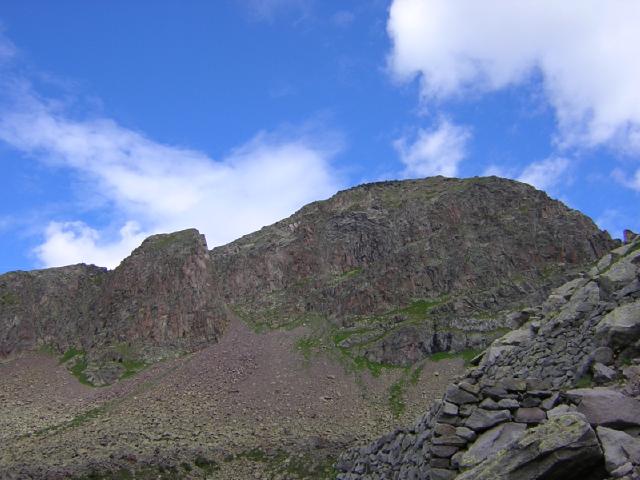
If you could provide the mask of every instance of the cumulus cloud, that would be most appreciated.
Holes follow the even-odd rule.
[[[527,183],[539,189],[545,190],[557,184],[562,178],[570,164],[569,160],[561,157],[550,158],[537,162],[533,162],[527,166],[517,179],[522,182]]]
[[[195,227],[205,234],[210,246],[222,244],[285,217],[306,203],[332,194],[341,186],[329,161],[338,148],[334,140],[318,141],[305,134],[286,136],[263,132],[217,161],[204,153],[186,148],[163,144],[122,126],[110,119],[74,120],[57,107],[22,89],[17,102],[0,112],[0,140],[29,155],[61,168],[69,169],[93,186],[96,194],[107,201],[113,215],[123,220],[115,232],[100,230],[71,218],[63,222],[51,222],[45,230],[45,242],[34,251],[44,266],[54,266],[83,261],[113,267],[149,234]]]
[[[613,143],[640,151],[640,61],[640,3],[635,0],[525,0],[516,2],[509,0],[393,0],[387,26],[393,45],[389,58],[389,69],[401,80],[419,78],[423,101],[443,100],[469,93],[486,93],[540,78],[549,103],[555,109],[562,144],[594,146],[605,143]]]
[[[144,240],[145,236],[140,230],[139,225],[133,221],[127,222],[119,231],[118,237],[102,243],[101,233],[97,230],[80,221],[72,221],[70,222],[50,222],[45,231],[46,241],[35,248],[35,253],[45,266],[57,266],[88,262],[109,268],[113,268],[125,257]]]
[[[405,136],[395,140],[394,145],[405,167],[404,176],[408,177],[441,175],[451,177],[457,175],[460,163],[466,155],[466,145],[471,136],[470,129],[466,127],[456,125],[446,120],[442,120],[434,129],[420,129],[417,133],[415,139],[411,140]]]
[[[640,169],[638,169],[633,173],[629,174],[624,172],[619,168],[615,168],[612,173],[613,178],[620,183],[620,184],[637,191],[640,192]]]
[[[549,190],[561,183],[566,176],[571,164],[569,159],[562,157],[552,157],[531,163],[519,172],[517,168],[508,167],[497,165],[489,165],[482,174],[488,176],[493,175],[508,178],[512,178],[522,182],[527,183],[541,190]]]

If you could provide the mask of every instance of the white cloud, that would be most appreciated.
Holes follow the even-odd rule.
[[[560,182],[570,163],[566,158],[559,157],[557,158],[549,158],[538,162],[534,162],[528,165],[518,177],[517,180],[531,185],[542,190],[546,190]]]
[[[446,99],[470,92],[485,93],[528,81],[540,74],[548,101],[556,111],[562,144],[593,146],[609,142],[640,151],[640,61],[640,3],[636,0],[525,0],[516,2],[507,0],[394,0],[390,10],[387,28],[394,45],[389,57],[390,70],[400,79],[407,80],[419,75],[423,100],[428,101]]]
[[[210,246],[222,244],[285,217],[306,203],[331,195],[341,186],[329,162],[338,147],[330,140],[321,144],[302,134],[290,137],[261,133],[217,162],[199,151],[159,143],[106,119],[87,121],[74,120],[30,94],[21,91],[18,105],[0,112],[0,139],[19,150],[60,167],[70,169],[94,186],[96,194],[108,199],[114,217],[123,218],[119,232],[99,231],[74,219],[50,223],[45,232],[45,242],[34,251],[44,266],[52,266],[82,262],[113,267],[149,234],[195,227],[205,234]]]
[[[86,262],[115,269],[121,259],[126,256],[144,240],[145,236],[140,230],[136,222],[129,221],[121,228],[117,239],[101,243],[101,236],[100,232],[79,221],[72,222],[50,222],[45,231],[46,241],[35,248],[35,253],[45,266],[59,266]]]
[[[640,228],[640,220],[637,216],[633,217],[617,209],[606,209],[601,215],[596,218],[595,222],[599,228],[606,230],[615,238],[623,239],[623,230],[630,229],[637,232]]]
[[[420,129],[417,134],[415,140],[411,141],[406,137],[402,137],[394,142],[394,146],[398,152],[401,160],[405,167],[404,175],[408,177],[441,175],[450,177],[457,175],[459,163],[464,159],[466,152],[466,145],[471,135],[470,131],[467,127],[457,126],[443,119],[435,128],[430,130]]]
[[[630,174],[624,173],[622,169],[617,168],[612,171],[612,177],[621,184],[636,191],[640,192],[640,169],[637,169],[634,173]]]

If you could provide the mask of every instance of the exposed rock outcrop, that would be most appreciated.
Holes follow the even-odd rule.
[[[337,464],[340,479],[517,479],[569,479],[640,478],[638,447],[640,427],[640,398],[637,383],[639,368],[640,317],[634,310],[640,299],[640,238],[635,237],[631,242],[608,253],[591,272],[556,289],[540,307],[532,310],[528,321],[519,329],[494,342],[476,361],[480,365],[448,388],[442,401],[436,402],[413,427],[393,432],[370,445],[345,453]],[[583,388],[597,377],[591,375],[606,363],[615,374],[598,380],[605,385],[595,388]]]
[[[96,357],[106,354],[100,348],[121,343],[146,349],[141,355],[151,354],[154,347],[164,348],[189,349],[216,339],[221,333],[226,321],[225,307],[216,290],[204,236],[192,229],[167,235],[156,235],[149,238],[113,271],[93,266],[82,265],[27,272],[13,272],[0,276],[0,353],[5,356],[23,350],[46,346],[62,352],[72,347],[89,351]],[[117,350],[106,355],[119,356]]]
[[[258,325],[276,326],[321,318],[343,332],[338,346],[377,362],[408,365],[434,352],[482,347],[526,319],[512,316],[512,312],[542,301],[551,288],[564,282],[570,274],[594,261],[616,244],[587,218],[528,185],[494,177],[461,180],[436,177],[420,180],[373,183],[343,191],[326,201],[311,203],[289,218],[210,252],[216,270],[225,279],[222,288],[226,301],[240,316]]]

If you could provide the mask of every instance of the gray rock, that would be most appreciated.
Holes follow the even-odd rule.
[[[456,434],[456,427],[453,426],[449,424],[437,423],[436,423],[434,427],[434,431],[436,434],[441,436],[446,435],[452,435]]]
[[[430,450],[432,454],[437,457],[446,458],[450,457],[458,451],[458,447],[449,445],[432,445]]]
[[[432,444],[435,445],[462,446],[467,445],[467,440],[456,435],[446,435],[448,436],[434,437],[432,440]]]
[[[612,477],[615,478],[622,478],[624,477],[629,479],[627,480],[637,480],[630,477],[626,477],[624,476],[628,475],[633,472],[634,467],[632,466],[634,465],[629,462],[628,462],[616,469],[611,472],[610,472]]]
[[[430,472],[430,480],[451,480],[455,478],[457,473],[451,470],[437,468],[433,468]]]
[[[567,394],[570,398],[579,403],[577,408],[578,412],[583,413],[591,425],[597,425],[614,428],[623,428],[627,427],[640,426],[640,402],[617,391],[604,387],[597,387],[589,389],[577,389],[568,391]]]
[[[498,408],[501,409],[514,409],[519,408],[520,404],[519,403],[516,399],[501,399],[497,404]]]
[[[474,441],[477,437],[476,433],[472,430],[466,427],[457,427],[455,430],[455,434],[467,440],[468,441]]]
[[[616,379],[617,375],[615,370],[601,363],[596,363],[592,365],[593,380],[599,384],[607,383],[611,382]]]
[[[510,422],[501,424],[481,434],[477,439],[462,456],[460,460],[460,466],[463,468],[470,468],[480,463],[489,457],[494,455],[500,450],[507,447],[519,439],[524,433],[526,429],[526,425],[521,423],[512,423]]]
[[[545,411],[537,407],[533,407],[529,408],[520,408],[516,410],[515,415],[515,421],[518,422],[531,424],[540,423],[544,421],[547,417]]]
[[[555,417],[535,428],[529,430],[506,450],[502,450],[471,469],[459,475],[456,480],[515,480],[574,479],[587,478],[602,461],[603,454],[595,434],[589,424],[576,415],[567,414]]]
[[[613,350],[608,347],[598,347],[591,353],[591,357],[594,363],[601,363],[605,365],[610,365],[613,361]]]
[[[445,401],[443,404],[442,408],[442,412],[446,415],[453,416],[457,415],[459,410],[457,405]]]
[[[606,470],[611,473],[627,463],[640,464],[640,440],[631,436],[624,432],[604,427],[597,427],[596,431],[604,451]]]
[[[599,323],[596,328],[596,335],[608,344],[612,346],[625,347],[632,345],[640,338],[640,299],[634,302],[623,305],[608,313]]]
[[[559,394],[560,393],[556,392],[550,396],[542,401],[540,407],[544,410],[549,410],[553,408],[557,403],[559,399]]]
[[[457,405],[461,405],[471,403],[477,403],[479,399],[473,394],[460,388],[456,385],[452,385],[448,387],[445,395],[445,399],[449,402],[453,403]]]
[[[503,410],[491,411],[478,408],[466,419],[464,426],[472,429],[475,431],[482,431],[492,427],[500,423],[511,420],[511,413],[507,410]]]

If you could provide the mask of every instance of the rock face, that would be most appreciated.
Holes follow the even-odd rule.
[[[640,430],[640,390],[638,386],[640,332],[635,327],[639,317],[630,314],[640,299],[637,283],[640,278],[640,237],[634,237],[632,241],[608,254],[588,273],[554,290],[541,306],[531,309],[528,321],[518,329],[495,341],[476,361],[480,365],[447,389],[442,401],[436,402],[413,426],[395,431],[371,444],[345,453],[336,464],[342,480],[369,479],[539,479],[571,479],[640,478],[640,464],[637,435]],[[588,388],[593,374],[602,370],[605,361],[613,372],[610,382],[601,378],[602,387]],[[624,281],[611,282],[611,275],[620,265],[625,270]],[[470,429],[473,434],[464,436],[449,432],[450,427]],[[626,335],[618,335],[622,327]],[[443,451],[442,445],[452,447]]]
[[[46,344],[54,344],[63,351],[76,339],[84,337],[81,332],[91,333],[87,327],[92,321],[95,311],[95,302],[99,295],[102,284],[107,274],[106,269],[81,264],[72,266],[25,272],[12,272],[0,276],[0,357]]]
[[[188,348],[214,340],[222,333],[226,320],[224,305],[216,292],[204,237],[194,229],[167,235],[156,235],[149,238],[113,271],[93,266],[82,265],[27,272],[13,272],[0,276],[0,354],[5,356],[23,350],[46,346],[62,352],[71,347],[88,350],[121,342],[148,347],[170,346]]]
[[[275,326],[323,318],[345,333],[338,346],[373,361],[407,365],[431,353],[483,346],[512,326],[511,311],[543,300],[551,287],[559,285],[575,267],[590,263],[616,245],[587,218],[525,184],[492,177],[461,180],[435,177],[427,179],[370,184],[343,191],[326,201],[310,204],[289,218],[222,247],[212,249],[211,256],[216,270],[225,280],[221,290],[230,307],[243,318],[258,325]]]
[[[353,358],[365,357],[368,361],[408,365],[434,352],[483,347],[530,316],[522,307],[540,301],[546,293],[617,244],[586,217],[525,184],[493,177],[460,180],[435,177],[427,179],[370,184],[343,191],[326,201],[311,203],[289,218],[208,253],[203,236],[194,230],[150,237],[113,271],[82,265],[40,271],[11,273],[0,276],[0,354],[4,356],[46,344],[61,352],[73,347],[87,351],[95,360],[122,361],[122,345],[135,348],[146,361],[162,358],[172,351],[190,350],[218,338],[232,313],[260,328],[320,321],[332,335],[336,346]],[[611,288],[625,281],[635,265],[627,265],[609,279]]]

